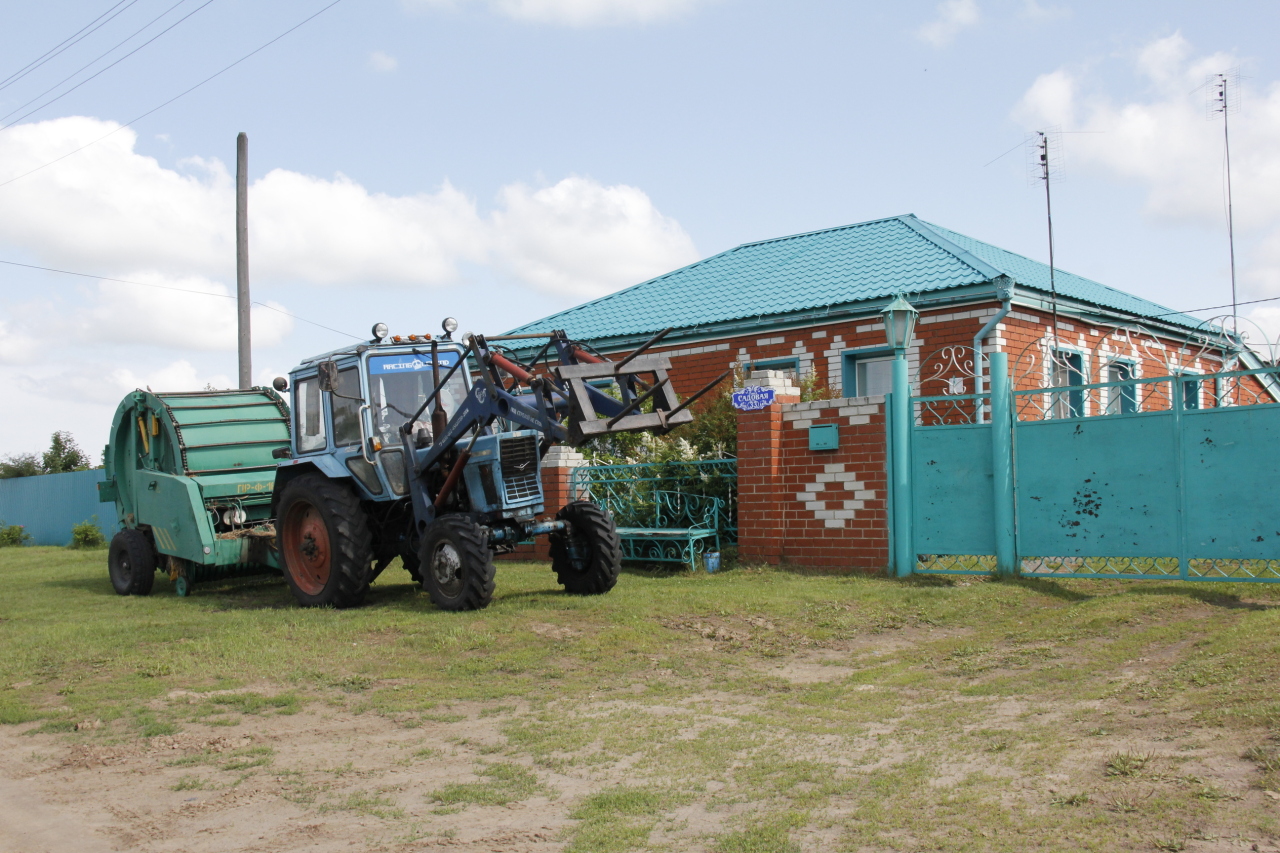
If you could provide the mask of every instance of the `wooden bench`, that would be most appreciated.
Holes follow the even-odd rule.
[[[719,522],[724,509],[724,501],[715,497],[685,494],[680,492],[657,490],[646,494],[634,503],[615,500],[612,505],[605,505],[613,515],[622,544],[624,560],[650,562],[682,562],[695,569],[698,554],[720,550]],[[706,547],[713,543],[715,548]]]

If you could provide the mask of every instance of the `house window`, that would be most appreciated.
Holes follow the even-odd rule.
[[[1193,379],[1186,379],[1179,382],[1181,390],[1182,404],[1183,409],[1190,410],[1201,409],[1201,395],[1200,391],[1201,379],[1197,377]]]
[[[1079,353],[1057,351],[1054,358],[1051,385],[1055,387],[1065,387],[1083,385],[1083,356]],[[1051,412],[1053,418],[1067,418],[1082,417],[1084,413],[1084,389],[1071,388],[1070,390],[1051,393]]]
[[[878,396],[887,394],[891,391],[893,355],[884,349],[879,351],[846,353],[843,358],[842,381],[842,396],[849,397]]]
[[[770,359],[755,361],[750,364],[750,368],[753,373],[757,371],[769,370],[789,372],[793,377],[798,378],[799,374],[799,361],[798,357],[789,357],[785,358]]]
[[[1106,414],[1130,414],[1137,412],[1136,385],[1125,385],[1107,389],[1107,397]],[[1106,382],[1125,382],[1133,379],[1133,364],[1124,362],[1112,362],[1106,367]]]

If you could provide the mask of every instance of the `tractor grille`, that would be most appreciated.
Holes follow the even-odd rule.
[[[537,445],[537,436],[529,435],[502,439],[500,445],[501,470],[507,504],[512,505],[540,496]]]

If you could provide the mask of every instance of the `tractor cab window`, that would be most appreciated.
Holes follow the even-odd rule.
[[[371,357],[369,361],[369,374],[374,433],[385,446],[398,446],[400,441],[398,430],[419,408],[433,390],[433,372],[430,354],[409,353]],[[441,404],[450,418],[457,412],[467,393],[463,370],[459,369],[449,380],[442,391]],[[458,352],[439,352],[439,369],[442,377],[457,362]],[[424,427],[430,432],[430,415],[435,403],[414,422],[412,432]]]
[[[294,387],[295,400],[293,409],[297,414],[297,439],[299,452],[309,452],[324,449],[326,444],[326,433],[317,376],[297,381]]]
[[[339,370],[330,400],[335,447],[359,444],[361,435],[359,420],[359,411],[363,404],[358,369],[354,367]]]

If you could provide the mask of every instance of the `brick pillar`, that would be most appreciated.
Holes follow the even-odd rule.
[[[573,470],[588,464],[583,454],[567,446],[558,445],[551,448],[541,463],[540,469],[544,499],[544,512],[541,518],[550,519],[564,506],[576,498],[570,495],[570,479]],[[513,553],[497,558],[525,560],[549,558],[549,545],[547,536],[538,536],[533,545],[520,545]]]
[[[761,371],[745,384],[774,388],[775,402],[763,410],[738,413],[737,429],[738,441],[738,494],[739,558],[746,560],[778,564],[782,558],[784,536],[781,502],[782,474],[781,444],[783,423],[782,405],[800,401],[799,388],[781,371]]]

